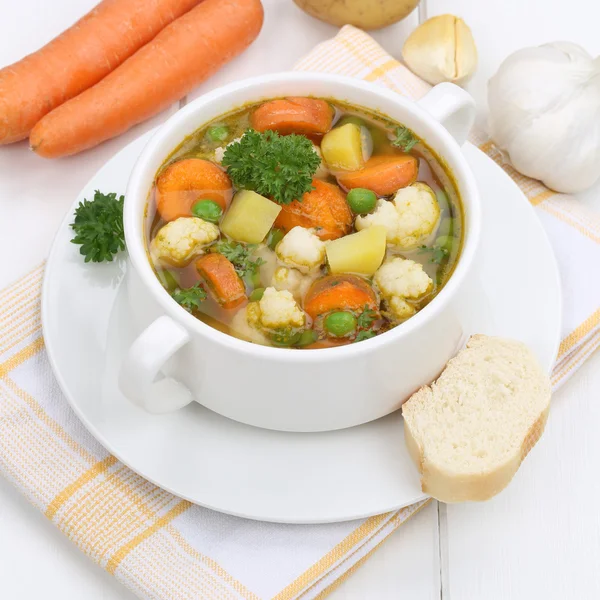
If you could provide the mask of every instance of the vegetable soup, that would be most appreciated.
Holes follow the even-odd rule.
[[[147,215],[148,253],[158,279],[175,301],[195,316],[219,330],[249,342],[285,348],[315,349],[359,342],[377,336],[409,319],[433,299],[449,279],[460,254],[463,219],[460,201],[453,179],[436,155],[411,130],[376,113],[330,99],[288,97],[247,106],[206,125],[184,140],[160,168],[150,197]]]

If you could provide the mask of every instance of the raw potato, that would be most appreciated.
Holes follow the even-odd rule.
[[[418,4],[420,0],[293,0],[299,7],[309,14],[323,21],[338,26],[349,24],[365,29],[377,29],[396,22],[406,17]]]
[[[231,205],[221,223],[221,231],[236,241],[254,244],[262,242],[271,228],[282,207],[253,191],[243,190],[235,194]]]
[[[470,29],[462,19],[453,15],[447,14],[430,18],[415,29],[406,40],[402,52],[402,57],[409,68],[418,76],[433,85],[443,82],[451,82],[460,84],[466,82],[476,69],[477,63],[477,49]]]
[[[323,138],[321,144],[321,152],[326,163],[330,168],[339,170],[354,171],[361,169],[365,164],[363,153],[362,145],[361,128],[357,125],[352,123],[348,123],[340,127],[337,127],[328,132]]]
[[[364,230],[333,241],[328,244],[326,251],[331,273],[335,274],[346,273],[353,273],[367,275],[373,275],[380,266],[384,258],[386,250],[386,228],[382,226],[373,226]]]

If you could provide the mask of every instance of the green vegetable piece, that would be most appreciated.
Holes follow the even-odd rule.
[[[343,337],[355,332],[357,325],[357,319],[352,313],[344,311],[338,311],[329,314],[325,319],[324,326],[328,333],[336,337]]]
[[[83,200],[75,211],[75,217],[71,227],[76,233],[70,242],[80,245],[80,254],[85,257],[85,262],[96,262],[111,261],[118,252],[125,249],[125,242],[123,224],[123,210],[124,196],[117,197],[116,193],[104,194],[96,189],[93,201]]]
[[[403,126],[396,128],[395,135],[396,133],[396,139],[392,143],[392,145],[401,149],[402,151],[407,153],[411,151],[414,146],[418,143],[418,139],[411,130]]]
[[[274,250],[278,244],[283,238],[285,234],[283,230],[276,228],[272,228],[269,233],[267,237],[267,244],[270,249]]]
[[[368,305],[365,305],[361,313],[357,319],[357,324],[360,329],[366,329],[370,328],[373,323],[377,318],[377,313],[374,309],[370,309]]]
[[[202,288],[199,282],[190,288],[181,289],[177,287],[171,295],[174,300],[189,312],[192,312],[199,309],[202,302],[206,299],[207,295],[206,291]]]
[[[222,125],[218,126],[213,126],[208,129],[207,134],[211,141],[216,142],[221,142],[226,140],[229,135],[229,127]]]
[[[437,237],[435,241],[435,247],[443,248],[450,252],[454,244],[455,238],[450,235],[442,235]]]
[[[377,200],[376,194],[371,190],[363,188],[354,188],[349,191],[347,195],[347,201],[353,213],[358,214],[366,214],[372,211],[375,207]]]
[[[269,130],[261,133],[248,129],[239,141],[228,145],[225,151],[222,163],[235,186],[239,189],[251,190],[281,204],[288,204],[297,199],[301,199],[303,194],[312,190],[312,179],[320,164],[320,157],[313,149],[312,142],[304,136],[295,134],[284,136]]]
[[[167,270],[159,269],[157,272],[157,276],[159,280],[163,286],[167,291],[171,293],[175,291],[179,287],[179,283],[175,275],[171,271]]]
[[[354,343],[366,340],[374,337],[377,335],[375,331],[371,330],[361,330],[357,335],[353,342]]]
[[[366,122],[361,118],[357,116],[353,115],[345,115],[336,122],[335,127],[341,127],[349,123],[356,125],[359,127],[367,126]]]
[[[254,302],[260,301],[262,298],[264,294],[265,290],[266,289],[262,287],[258,287],[253,290],[249,296],[249,301]]]
[[[311,329],[306,329],[308,330],[303,331],[300,336],[297,342],[296,341],[296,346],[301,347],[309,345],[317,341],[319,335],[315,331]]]
[[[454,226],[454,219],[450,217],[444,217],[442,220],[438,229],[438,236],[450,236],[453,234]]]
[[[206,199],[196,202],[192,207],[192,212],[195,216],[212,223],[217,223],[222,215],[223,212],[221,206],[213,200]]]
[[[272,332],[271,331],[270,338],[273,344],[280,347],[289,347],[296,344],[299,340],[303,332],[293,329],[285,329]]]

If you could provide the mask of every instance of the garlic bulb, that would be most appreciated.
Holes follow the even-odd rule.
[[[414,30],[405,42],[402,52],[403,59],[407,65],[414,73],[433,85],[444,82],[464,83],[476,69],[477,63],[477,51],[471,31],[464,21],[456,16],[445,14],[428,19]]]
[[[574,193],[590,188],[600,175],[600,56],[594,60],[587,52],[577,45],[565,42],[557,42],[538,47],[522,49],[509,56],[488,83],[489,123],[490,134],[497,146],[508,154],[514,167],[523,174],[542,181],[547,186],[559,192]]]

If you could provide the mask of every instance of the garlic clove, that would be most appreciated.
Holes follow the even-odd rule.
[[[446,14],[430,18],[415,29],[406,40],[402,52],[403,59],[409,68],[417,75],[426,81],[434,85],[443,82],[464,83],[475,71],[477,64],[477,51],[471,31],[463,20],[453,15]]]

